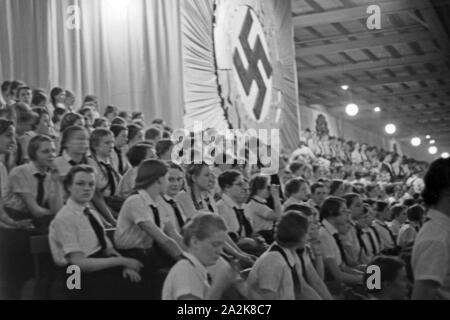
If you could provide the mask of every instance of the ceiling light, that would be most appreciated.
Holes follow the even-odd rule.
[[[449,153],[445,152],[443,153],[442,153],[441,157],[445,159],[449,158],[450,157]]]
[[[347,114],[347,115],[352,116],[356,116],[359,112],[359,108],[356,104],[352,103],[351,103],[347,105],[345,110]]]
[[[349,86],[347,85],[342,85],[341,88],[342,90],[347,91],[349,88]]]
[[[381,112],[381,108],[379,107],[375,107],[374,110],[374,112],[378,112],[376,113]]]
[[[437,142],[434,140],[435,139],[431,140],[430,139],[429,144],[433,145]]]
[[[415,137],[411,139],[411,142],[412,146],[417,147],[421,145],[421,139],[419,137]]]
[[[385,130],[387,134],[392,135],[396,132],[397,129],[395,125],[393,124],[387,124],[385,128]]]
[[[435,146],[431,146],[428,150],[431,155],[435,155],[438,151],[437,147]]]

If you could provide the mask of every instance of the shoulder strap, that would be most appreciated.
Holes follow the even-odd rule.
[[[372,230],[373,230],[373,232],[375,235],[379,245],[380,243],[381,245],[381,240],[380,236],[378,232],[374,226],[372,226],[368,227]]]
[[[306,265],[304,259],[304,254],[310,255],[310,254],[309,250],[305,248],[306,249],[298,250],[297,249],[297,254],[301,263],[302,270],[302,274],[303,278],[307,281],[308,277],[307,278]]]
[[[355,228],[356,230],[357,238],[360,245],[362,251],[364,251],[367,255],[367,249],[363,239],[362,238],[363,232],[357,228]]]
[[[292,267],[290,265],[286,254],[282,248],[276,244],[273,244],[270,250],[268,251],[273,252],[277,252],[281,254],[288,266],[288,267],[292,269]]]
[[[294,296],[296,296],[300,291],[300,281],[299,276],[295,268],[295,267],[296,266],[292,267],[289,262],[286,254],[282,248],[276,244],[273,244],[270,250],[268,251],[273,252],[277,252],[281,254],[287,265],[291,271],[292,278],[294,283]]]

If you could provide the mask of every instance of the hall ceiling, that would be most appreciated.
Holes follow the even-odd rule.
[[[438,140],[442,146],[450,148],[450,0],[292,0],[300,99],[302,104],[313,105],[319,104],[327,108],[330,113],[349,118],[345,113],[345,106],[351,101],[359,105],[360,113],[351,119],[357,125],[372,131],[381,133],[388,121],[396,124],[398,129],[397,138],[431,135]],[[381,30],[369,30],[366,22],[371,13],[366,13],[369,5],[377,4],[381,10]],[[383,111],[377,114],[372,110],[378,106]],[[341,89],[341,85],[349,85],[350,89],[346,91]]]

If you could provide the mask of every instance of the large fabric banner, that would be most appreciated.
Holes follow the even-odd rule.
[[[294,42],[290,0],[192,0],[182,2],[182,33],[184,68],[185,124],[187,129],[193,129],[196,121],[201,121],[204,126],[221,130],[231,128],[247,129],[252,128],[281,128],[281,142],[287,148],[294,148],[298,141],[297,101],[298,101]]]

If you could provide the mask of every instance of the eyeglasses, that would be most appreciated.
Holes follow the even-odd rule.
[[[247,188],[247,184],[244,182],[240,182],[238,183],[234,183],[233,186],[238,186],[242,188]]]

